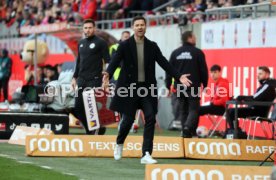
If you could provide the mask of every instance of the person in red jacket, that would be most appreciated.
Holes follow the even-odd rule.
[[[86,19],[90,19],[97,20],[97,11],[96,13],[97,7],[97,1],[95,0],[82,0],[80,5],[79,12],[81,16],[84,20]]]
[[[215,65],[212,66],[210,70],[211,72],[211,78],[213,81],[211,86],[211,90],[215,93],[211,94],[211,100],[209,105],[203,106],[200,107],[199,114],[201,116],[206,114],[219,115],[223,115],[225,111],[226,103],[229,99],[230,101],[229,86],[229,82],[228,80],[221,77],[221,68],[220,66],[215,64]]]

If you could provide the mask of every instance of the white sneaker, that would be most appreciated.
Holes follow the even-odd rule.
[[[157,161],[151,157],[152,156],[148,153],[150,152],[146,152],[144,157],[141,158],[141,164],[153,164],[157,163]]]
[[[114,159],[116,160],[120,160],[122,158],[123,148],[123,144],[116,144],[114,151]]]

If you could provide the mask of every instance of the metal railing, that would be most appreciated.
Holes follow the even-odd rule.
[[[125,14],[121,14],[117,13],[119,11],[103,10],[99,10],[101,9],[97,10],[97,18],[100,20],[105,20],[120,19],[120,16],[126,18],[132,18],[136,16],[142,16],[147,12],[145,11],[131,11]]]
[[[153,12],[157,12],[167,7],[172,5],[179,0],[172,0],[168,2],[154,9],[153,8]]]
[[[213,9],[210,9],[206,10],[205,15],[206,13],[206,20],[208,21],[212,20],[212,16],[213,16],[217,17],[214,19],[218,20],[225,19],[242,18],[241,19],[250,17],[253,18],[261,17],[266,16],[270,17],[275,11],[272,10],[272,7],[271,2],[265,2],[263,3],[254,4],[248,5],[244,5],[229,7],[225,7]]]
[[[196,15],[201,16],[201,21],[223,20],[227,19],[246,18],[269,17],[275,14],[275,10],[273,10],[270,2],[266,2],[264,3],[255,4],[249,5],[245,5],[229,7],[225,7],[213,9],[206,10],[206,12],[182,12],[168,13],[161,15],[146,15],[145,17],[149,26],[152,25],[158,25],[177,24],[182,23],[182,25],[186,25],[182,22]],[[131,18],[124,18],[126,19],[108,20],[104,20],[96,22],[98,28],[102,29],[106,29],[121,28],[129,28],[131,25]]]
[[[169,13],[161,15],[155,15],[145,16],[145,17],[147,21],[147,25],[150,26],[174,24],[178,23],[178,21],[175,21],[175,18],[184,17],[188,14],[185,12],[181,12],[179,13]],[[112,20],[108,20],[96,21],[97,28],[102,29],[111,29],[115,27],[126,28],[132,27],[131,26],[132,18],[124,18],[126,19]]]
[[[240,18],[252,18],[265,17],[269,17],[276,14],[276,6],[273,7],[270,2],[264,2],[266,3],[261,3],[249,5],[236,6],[230,7],[226,7],[206,10],[206,12],[191,12],[193,13],[183,12],[167,13],[160,15],[145,15],[145,17],[149,26],[153,26],[173,24],[179,24],[185,26],[190,17],[197,16],[201,16],[201,21],[207,21],[231,19]],[[144,15],[146,11],[133,11],[129,12],[127,17],[123,19],[113,19],[107,20],[117,11],[106,11],[100,10],[96,12],[99,12],[98,16],[100,20],[96,22],[98,28],[101,29],[127,28],[131,27],[132,17],[139,15]],[[6,33],[0,31],[0,39],[5,39],[9,37],[16,36],[16,33],[8,32],[12,29],[8,29]],[[170,5],[176,1],[172,0],[169,4]],[[165,7],[160,6],[161,9]],[[165,4],[167,6],[168,4]]]

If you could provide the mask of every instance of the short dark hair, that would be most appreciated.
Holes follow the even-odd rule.
[[[9,51],[6,49],[2,49],[2,56],[7,57],[9,55]]]
[[[270,74],[271,73],[268,67],[266,66],[261,66],[257,69],[262,70],[267,73]]]
[[[134,25],[135,21],[139,20],[143,20],[145,23],[146,25],[146,21],[145,17],[141,16],[137,16],[133,18],[132,21],[132,25]]]
[[[83,25],[88,23],[92,23],[95,28],[95,21],[92,19],[86,19],[85,21],[84,19]]]
[[[192,37],[193,36],[193,32],[191,31],[185,31],[182,35],[182,42],[185,43],[189,40],[188,39]]]
[[[221,71],[221,67],[218,65],[217,64],[213,65],[210,69],[211,73],[213,71],[219,71],[220,72]]]
[[[130,31],[126,31],[128,30],[124,31],[120,34],[122,34],[126,33],[130,34]]]

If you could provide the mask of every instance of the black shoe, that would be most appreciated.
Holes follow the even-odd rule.
[[[182,131],[182,137],[185,138],[192,138],[192,134],[188,127],[185,127]]]
[[[247,135],[245,131],[244,131],[239,128],[238,131],[238,139],[247,139]]]
[[[100,127],[98,133],[98,135],[104,135],[106,131],[106,127]]]

